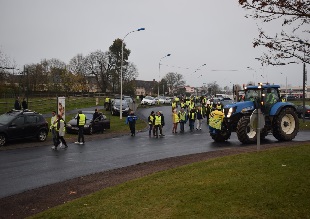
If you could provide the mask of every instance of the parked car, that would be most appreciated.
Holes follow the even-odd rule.
[[[162,104],[171,104],[171,98],[162,96],[160,96],[159,99],[159,103]]]
[[[111,114],[114,115],[119,115],[120,113],[120,108],[121,104],[120,103],[120,99],[115,99],[115,100],[112,105]],[[122,100],[122,115],[128,115],[130,111],[131,110],[127,101],[126,100]]]
[[[303,116],[303,108],[304,110],[303,106],[297,106],[296,109],[297,114],[299,118],[302,118]],[[310,107],[309,105],[305,105],[305,118],[309,118],[310,116]]]
[[[133,97],[127,96],[123,96],[123,99],[127,101],[128,104],[132,103],[135,101],[131,98]]]
[[[155,105],[156,103],[156,102],[155,98],[154,98],[150,96],[147,96],[143,98],[141,102],[141,105]]]
[[[225,98],[221,98],[223,99],[220,101],[222,105],[223,106],[227,106],[225,105],[232,104],[234,102],[231,98],[227,97],[223,97]]]
[[[92,135],[91,134],[97,132],[104,133],[102,132],[106,129],[110,129],[110,121],[103,113],[99,112],[99,116],[93,122],[93,114],[96,112],[94,111],[83,111],[83,115],[84,113],[86,117],[86,123],[84,126],[84,133]],[[77,118],[78,114],[67,123],[66,124],[66,132],[69,133],[78,133]]]
[[[40,141],[45,141],[47,137],[49,129],[48,123],[42,115],[36,112],[28,110],[13,110],[1,115],[0,116],[0,146],[5,145],[8,141],[16,139],[32,138],[36,138]]]

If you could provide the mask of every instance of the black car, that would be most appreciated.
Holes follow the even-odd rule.
[[[104,114],[99,112],[99,116],[93,121],[93,116],[95,112],[96,111],[83,111],[83,115],[84,113],[86,117],[86,123],[84,126],[84,133],[92,135],[91,134],[97,132],[104,133],[102,132],[106,129],[110,129],[110,121]],[[77,119],[77,115],[67,123],[66,124],[66,132],[69,133],[78,133]]]
[[[49,129],[48,127],[48,123],[42,115],[33,111],[27,110],[13,110],[1,115],[0,116],[0,146],[4,146],[7,141],[18,139],[32,138],[36,138],[40,141],[45,141],[47,137]]]
[[[111,113],[113,115],[120,115],[120,99],[115,99],[112,104]],[[127,115],[129,114],[130,110],[131,110],[127,101],[126,100],[122,100],[122,115],[128,116]]]
[[[297,106],[296,111],[299,118],[302,118],[303,116],[303,108],[304,110],[303,106]],[[310,107],[309,105],[305,105],[305,118],[309,118],[310,116]]]

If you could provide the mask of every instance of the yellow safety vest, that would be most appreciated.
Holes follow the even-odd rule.
[[[156,115],[155,118],[155,125],[161,125],[161,116]]]
[[[186,112],[181,113],[183,112],[179,112],[179,118],[181,121],[185,121],[186,119]]]
[[[79,114],[79,124],[77,125],[82,126],[84,126],[86,121],[86,116],[83,114]]]
[[[190,115],[189,116],[191,120],[194,120],[195,118],[195,113],[194,112],[190,112]]]
[[[222,108],[222,106],[221,105],[217,105],[216,108],[216,109],[221,110]]]
[[[190,100],[186,100],[186,106],[189,106],[190,104]]]
[[[105,103],[109,103],[110,98],[106,97],[105,99]]]
[[[63,131],[64,133],[65,131],[65,126],[64,122],[65,124],[64,120],[61,119],[59,122],[64,124]],[[59,129],[57,125],[56,126],[56,131],[59,131]],[[57,124],[57,123],[56,122],[56,124]]]
[[[57,120],[57,116],[56,115],[52,117],[51,118],[51,122],[50,129],[56,128],[57,123],[53,123]]]
[[[185,107],[185,103],[183,102],[181,102],[180,106],[181,104],[181,108],[184,108]]]
[[[195,103],[194,102],[190,102],[189,109],[190,107],[190,110],[194,108],[195,107]]]
[[[153,124],[154,120],[154,116],[152,115],[150,115],[149,118],[149,124]]]
[[[173,102],[172,104],[172,108],[176,108],[176,102]]]
[[[217,110],[214,110],[214,111],[210,113],[209,120],[209,126],[211,126],[213,128],[220,130],[221,128],[222,123],[224,116],[224,115],[221,111]]]

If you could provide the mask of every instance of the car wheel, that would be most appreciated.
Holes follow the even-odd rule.
[[[4,146],[6,142],[6,136],[4,134],[0,134],[0,146]]]
[[[38,140],[42,142],[46,140],[47,136],[47,131],[43,130],[40,130],[38,136]]]

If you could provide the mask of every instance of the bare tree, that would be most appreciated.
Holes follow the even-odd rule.
[[[185,81],[183,79],[183,75],[178,73],[170,72],[171,73],[167,73],[163,79],[167,82],[167,85],[170,91],[172,91],[172,93],[178,88],[182,86],[185,86]]]
[[[258,38],[254,39],[253,46],[255,47],[262,46],[266,47],[269,51],[268,53],[264,53],[259,59],[263,64],[278,65],[283,65],[293,63],[297,63],[301,61],[310,64],[310,49],[309,38],[310,30],[309,26],[310,22],[310,2],[302,0],[239,0],[239,4],[244,8],[253,12],[245,17],[250,17],[261,20],[266,23],[274,21],[280,21],[284,29],[279,33],[274,36],[267,35],[264,30],[260,28]]]

